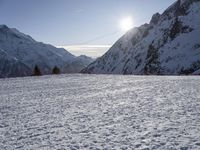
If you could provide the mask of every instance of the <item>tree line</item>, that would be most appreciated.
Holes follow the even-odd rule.
[[[34,67],[33,76],[41,76],[42,74],[42,73],[39,67],[37,65]],[[60,69],[56,66],[52,69],[52,74],[60,74],[61,73]]]

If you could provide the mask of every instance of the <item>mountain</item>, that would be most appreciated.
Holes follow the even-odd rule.
[[[79,72],[86,67],[95,60],[90,57],[84,55],[80,55],[82,56],[79,56],[72,60],[71,63],[70,63],[65,66],[65,71],[66,69],[68,73],[75,73]]]
[[[68,73],[68,72],[65,68],[66,65],[70,64],[78,58],[76,57],[64,49],[60,48],[57,48],[51,45],[45,44],[41,42],[36,41],[28,35],[26,35],[20,32],[16,29],[7,27],[6,25],[0,25],[0,76],[1,78],[5,77],[9,77],[28,76],[33,74],[34,67],[37,65],[43,74],[51,74],[53,68],[56,66],[61,70],[61,73]],[[73,67],[76,71],[76,67],[80,68],[80,66],[73,65]],[[85,64],[84,62],[83,65]]]
[[[21,76],[31,75],[31,71],[29,67],[28,67],[24,64],[19,61],[14,57],[13,56],[9,56],[4,50],[0,49],[0,78],[6,77],[10,77]]]
[[[139,27],[134,28],[129,31],[116,42],[103,56],[99,58],[87,67],[81,71],[82,73],[105,74],[124,74],[147,75],[178,75],[185,74],[183,75],[194,74],[200,74],[200,29],[200,0],[178,0],[167,9],[166,9],[162,15],[158,13],[154,14],[149,24],[145,24]]]

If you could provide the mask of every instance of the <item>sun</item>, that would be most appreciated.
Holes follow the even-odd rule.
[[[125,17],[127,18],[123,18],[120,22],[120,27],[123,31],[127,31],[131,29],[132,27],[133,29],[133,21],[132,17]]]

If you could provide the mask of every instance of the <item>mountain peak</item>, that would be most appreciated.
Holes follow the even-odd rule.
[[[157,24],[161,16],[161,14],[157,13],[153,15],[151,20],[150,23],[151,24]]]
[[[187,15],[188,12],[187,12],[191,5],[192,4],[196,2],[199,2],[200,0],[178,0],[167,9],[165,11],[163,14],[164,15],[170,16],[173,15],[177,17],[178,16],[182,16]]]
[[[0,25],[0,28],[5,29],[9,29],[6,25],[2,24],[4,25]]]
[[[8,77],[25,76],[32,75],[36,65],[40,69],[42,74],[51,74],[53,69],[56,65],[60,69],[61,73],[69,73],[71,72],[76,73],[80,72],[80,71],[94,60],[91,58],[86,56],[82,56],[76,57],[63,48],[57,48],[49,44],[45,44],[41,42],[38,42],[28,35],[25,34],[14,28],[10,28],[5,25],[0,25],[0,78],[4,77]]]
[[[58,66],[64,74],[65,71],[64,68],[64,65],[71,61],[74,57],[75,56],[63,49],[59,49],[51,45],[35,41],[32,37],[21,32],[14,28],[10,28],[5,25],[0,25],[0,74],[1,72],[0,78],[3,77],[7,77],[24,76],[31,75],[33,72],[33,68],[37,65],[41,70],[43,74],[47,74],[51,73],[53,67]]]
[[[4,25],[0,25],[0,29],[1,33],[0,31],[0,36],[5,38],[5,36],[7,40],[16,39],[25,41],[24,40],[31,42],[36,42],[33,38],[28,35],[25,34],[21,32],[14,28],[9,28],[8,26]],[[11,38],[8,38],[9,37]]]
[[[168,8],[161,15],[158,13],[154,14],[151,19],[150,24],[140,26],[131,30],[119,39],[109,50],[106,54],[99,58],[87,67],[82,71],[83,73],[106,74],[128,74],[143,75],[147,74],[164,75],[168,75],[193,74],[195,71],[200,70],[200,53],[197,52],[200,51],[200,36],[199,38],[200,30],[200,22],[199,18],[200,14],[200,0],[178,0]]]
[[[10,30],[8,26],[4,25],[0,25],[0,28],[1,32],[6,32]]]

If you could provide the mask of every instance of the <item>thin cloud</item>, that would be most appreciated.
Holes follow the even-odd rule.
[[[108,51],[111,46],[112,45],[69,45],[67,46],[57,46],[57,47],[66,49],[67,50],[73,54],[77,56],[81,55],[85,55],[95,58],[102,56],[106,51]]]

